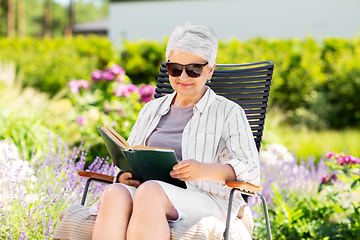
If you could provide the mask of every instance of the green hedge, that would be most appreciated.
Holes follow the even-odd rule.
[[[7,61],[12,61],[16,63],[18,69],[24,73],[24,86],[30,87],[34,87],[54,95],[72,79],[89,79],[91,72],[95,69],[105,67],[109,61],[116,61],[118,56],[114,50],[110,41],[104,38],[94,37],[86,38],[80,37],[76,37],[71,39],[57,38],[52,40],[48,39],[24,38],[26,39],[12,39],[0,38],[0,59]]]
[[[336,39],[330,38],[319,41],[309,38],[303,40],[293,39],[285,39],[275,40],[259,38],[242,42],[234,39],[230,41],[220,41],[218,54],[217,63],[242,63],[267,60],[274,62],[275,68],[271,92],[270,103],[278,106],[288,117],[289,123],[304,125],[317,129],[322,128],[331,128],[360,127],[360,104],[356,104],[357,93],[360,92],[360,38],[346,39]],[[150,42],[142,41],[125,43],[121,52],[121,64],[126,70],[130,78],[137,82],[141,81],[146,83],[156,80],[160,62],[165,60],[166,39],[162,42]]]
[[[282,39],[278,40],[258,38],[242,42],[234,39],[229,41],[220,41],[217,63],[241,63],[266,60],[271,60],[275,65],[275,69],[270,100],[270,104],[279,106],[288,117],[289,122],[293,124],[305,124],[313,128],[329,128],[360,127],[360,106],[356,100],[357,94],[360,90],[360,37],[349,39],[336,39],[330,38],[319,41],[309,38],[303,40],[295,39]],[[0,39],[0,58],[7,60],[13,60],[24,73],[25,85],[36,87],[53,95],[71,79],[89,79],[92,70],[98,68],[102,69],[109,61],[115,61],[125,69],[127,74],[135,84],[155,82],[158,74],[160,62],[165,60],[166,38],[162,41],[138,41],[132,42],[124,41],[120,52],[114,50],[110,42],[103,38],[92,37],[88,38],[77,37],[70,40],[59,39],[49,40],[30,39],[18,40]]]

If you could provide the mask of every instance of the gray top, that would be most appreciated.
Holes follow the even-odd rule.
[[[182,134],[185,127],[193,115],[193,106],[185,107],[178,107],[171,105],[168,113],[161,117],[159,124],[151,134],[147,140],[147,146],[159,147],[170,148],[174,150],[178,161],[182,161]]]

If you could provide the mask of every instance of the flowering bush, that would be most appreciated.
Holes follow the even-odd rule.
[[[152,99],[156,89],[150,85],[145,85],[137,86],[131,83],[130,79],[126,75],[125,70],[121,67],[115,64],[109,64],[109,66],[103,70],[94,70],[91,74],[91,80],[89,81],[83,79],[79,80],[73,79],[68,84],[70,91],[68,96],[76,110],[78,115],[74,118],[78,128],[73,130],[79,133],[76,138],[78,142],[82,139],[91,144],[90,154],[104,156],[108,155],[97,129],[96,126],[101,127],[105,125],[109,125],[113,127],[125,138],[129,136],[131,129],[137,118],[138,113],[144,104]]]
[[[16,146],[0,140],[0,239],[51,239],[54,229],[58,222],[58,214],[70,204],[80,202],[86,179],[82,179],[75,173],[79,170],[83,170],[88,148],[84,149],[83,144],[70,150],[68,144],[63,145],[59,137],[55,147],[53,141],[50,136],[44,146],[48,147],[44,150],[40,160],[38,157],[32,165],[24,159],[20,159],[18,150]],[[113,165],[103,160],[97,157],[89,168],[89,170],[100,173],[113,175]],[[101,194],[105,186],[95,183],[91,188],[86,202],[91,205]],[[34,151],[32,156],[36,156]]]
[[[297,161],[287,150],[284,146],[277,144],[268,144],[266,150],[260,151],[263,194],[269,204],[269,214],[273,239],[360,239],[360,205],[358,200],[360,196],[359,192],[360,180],[359,159],[353,156],[333,152],[326,154],[326,160],[322,159],[316,166],[313,159],[309,158],[306,163]],[[263,220],[262,208],[256,198],[249,198],[249,205],[253,207],[256,223],[254,231],[254,239],[260,239],[266,238],[266,226]]]
[[[329,166],[331,173],[332,174],[323,176],[322,180],[322,184],[328,185],[332,185],[338,179],[345,184],[351,184],[351,188],[355,188],[359,184],[360,180],[360,159],[351,155],[347,155],[344,153],[329,152],[326,156],[328,160],[326,164]],[[322,190],[322,186],[319,189],[320,192]]]

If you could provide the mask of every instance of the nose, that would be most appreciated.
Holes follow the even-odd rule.
[[[183,67],[182,72],[179,78],[182,79],[188,79],[189,78],[187,74],[185,69]]]

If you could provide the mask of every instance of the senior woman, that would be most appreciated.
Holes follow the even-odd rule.
[[[183,189],[160,181],[149,181],[142,183],[131,179],[131,173],[119,173],[116,178],[117,182],[107,187],[98,203],[90,208],[90,212],[98,215],[95,224],[92,239],[170,239],[170,230],[168,222],[192,220],[208,216],[213,216],[225,223],[228,199],[230,190],[224,183],[228,180],[246,181],[256,185],[260,184],[260,171],[258,154],[251,131],[242,108],[223,97],[216,95],[205,83],[210,80],[214,71],[217,51],[217,40],[205,26],[197,25],[178,26],[170,35],[166,51],[167,67],[171,85],[175,91],[167,96],[150,101],[141,110],[128,140],[131,145],[143,145],[173,148],[179,161],[170,173],[171,177],[186,181],[187,189]],[[233,212],[232,216],[236,216],[244,201],[239,193],[234,198]]]

